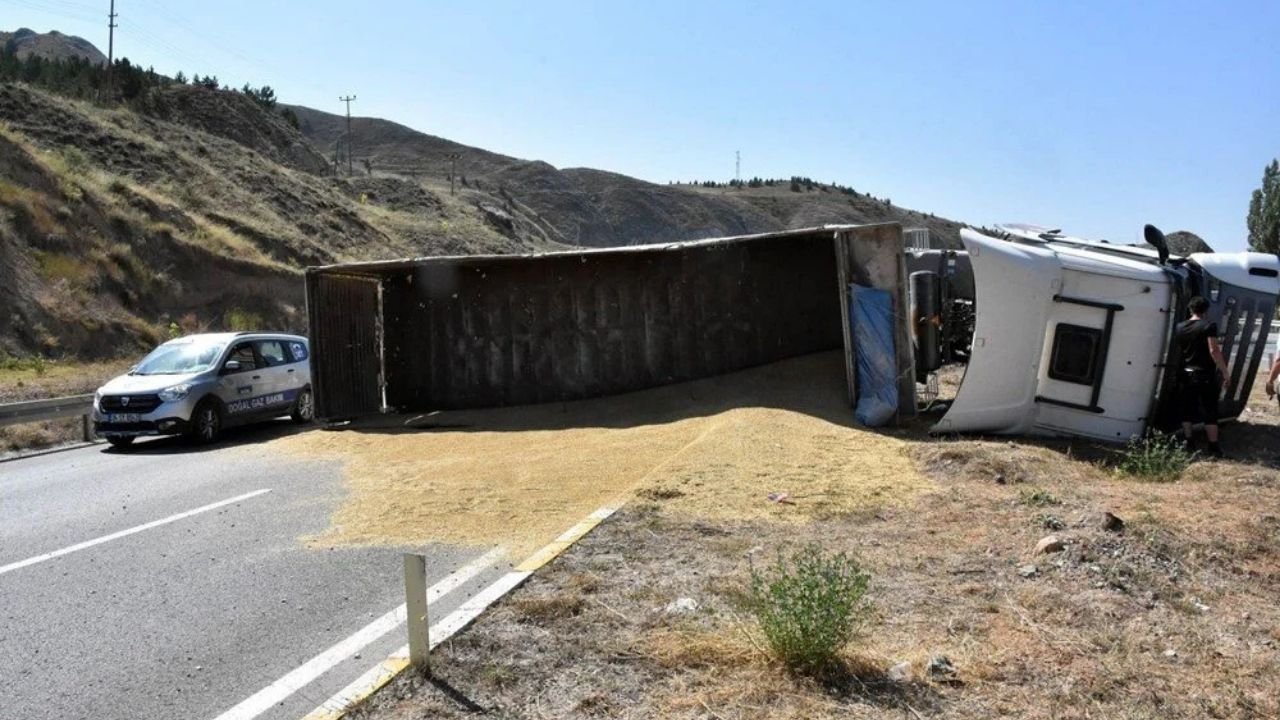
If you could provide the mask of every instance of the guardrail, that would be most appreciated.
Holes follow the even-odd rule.
[[[94,395],[80,395],[59,398],[13,403],[0,405],[0,427],[14,424],[62,419],[80,416],[82,423],[83,440],[88,441],[93,440],[89,414],[93,406]]]

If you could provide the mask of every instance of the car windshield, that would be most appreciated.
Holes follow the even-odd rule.
[[[197,373],[206,370],[214,364],[225,347],[225,341],[208,339],[172,341],[158,347],[142,360],[130,374],[137,375],[164,375]]]

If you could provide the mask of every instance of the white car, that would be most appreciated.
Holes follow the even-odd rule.
[[[131,445],[137,437],[184,434],[204,444],[216,441],[224,428],[289,415],[298,423],[311,422],[314,412],[307,338],[294,335],[259,333],[221,333],[192,335],[168,341],[156,348],[126,374],[112,379],[96,392],[93,411],[94,431],[117,448]]]

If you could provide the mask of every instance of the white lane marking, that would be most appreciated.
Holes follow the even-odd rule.
[[[434,648],[461,630],[474,620],[488,607],[532,575],[532,571],[512,571],[503,576],[440,621],[429,630],[431,638],[430,647]]]
[[[131,528],[123,530],[20,561],[0,566],[0,575],[25,567],[33,565],[131,535],[168,524],[196,515],[271,492],[270,488],[255,491],[217,502]]]
[[[405,622],[407,613],[405,603],[394,609],[318,655],[217,717],[216,720],[250,720],[267,711],[341,662]],[[502,548],[494,548],[430,587],[427,592],[428,603],[434,602],[461,586],[498,561],[505,552]]]
[[[531,571],[513,571],[504,575],[429,629],[430,645],[433,649],[450,638],[473,621],[498,599],[532,575]],[[369,688],[386,679],[391,672],[382,663],[367,671],[354,681],[332,696],[303,719],[335,717],[342,714],[357,698],[367,694]],[[407,644],[390,654],[388,661],[406,661],[409,656],[409,648]]]

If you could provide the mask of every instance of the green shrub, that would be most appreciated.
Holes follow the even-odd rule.
[[[1049,491],[1038,488],[1028,488],[1020,491],[1020,503],[1034,507],[1044,507],[1061,504],[1061,500]]]
[[[42,355],[36,355],[26,358],[10,356],[6,354],[0,354],[0,370],[21,372],[32,371],[38,376],[42,377],[48,372],[49,363]]]
[[[1066,523],[1059,517],[1053,514],[1041,513],[1034,518],[1033,524],[1038,527],[1048,530],[1056,531],[1065,529]]]
[[[844,553],[828,555],[818,545],[808,545],[787,558],[780,550],[776,563],[762,571],[752,566],[749,606],[775,656],[791,669],[807,672],[818,672],[831,665],[837,654],[856,634],[869,608],[865,598],[869,578],[856,561]]]
[[[233,308],[226,311],[223,318],[226,330],[235,332],[244,331],[257,331],[263,329],[264,325],[262,316],[256,313],[237,308]]]
[[[1173,481],[1194,461],[1194,453],[1188,452],[1181,439],[1175,434],[1166,434],[1151,430],[1145,435],[1132,437],[1121,452],[1118,467],[1121,473],[1140,478],[1158,481]]]

